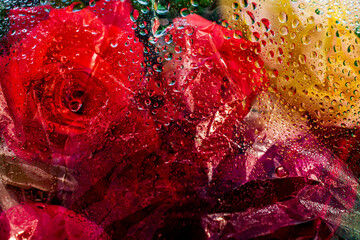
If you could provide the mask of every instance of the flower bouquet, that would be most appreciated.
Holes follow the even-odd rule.
[[[285,0],[277,1],[244,1],[90,0],[73,1],[43,0],[11,0],[1,3],[0,82],[0,239],[245,239],[360,239],[359,194],[359,146],[358,133],[359,95],[359,24],[356,19],[360,6],[357,2]]]

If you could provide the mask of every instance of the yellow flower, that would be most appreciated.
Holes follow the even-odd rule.
[[[312,1],[302,0],[257,0],[250,2],[242,0],[220,0],[220,4],[226,7],[222,8],[223,17],[229,21],[230,25],[242,30],[246,23],[249,39],[260,42],[262,46],[262,58],[265,62],[271,76],[271,86],[269,90],[277,92],[284,101],[303,114],[307,113],[321,125],[332,126],[355,127],[360,121],[360,48],[359,44],[360,40],[360,3],[356,0],[316,0]]]

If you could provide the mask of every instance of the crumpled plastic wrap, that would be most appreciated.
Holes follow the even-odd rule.
[[[288,123],[295,118],[289,118],[284,107],[267,105],[268,111],[263,115],[274,119],[267,119],[262,130],[257,129],[253,144],[247,149],[245,153],[222,166],[216,179],[217,188],[224,194],[220,199],[214,212],[202,218],[202,223],[210,239],[227,239],[231,237],[235,239],[251,239],[269,234],[280,239],[290,239],[298,237],[298,233],[285,229],[292,225],[295,231],[300,231],[302,225],[315,221],[313,231],[304,232],[304,237],[312,237],[317,236],[321,239],[326,239],[336,233],[347,239],[349,236],[343,233],[350,229],[357,237],[358,231],[355,222],[350,224],[349,219],[357,219],[358,189],[358,181],[340,159],[319,143],[315,137],[305,131],[292,132],[294,127]],[[254,127],[254,122],[259,121],[259,110],[264,109],[262,105],[259,109],[255,107],[251,113],[245,117],[244,121]],[[237,170],[232,166],[242,165],[247,167]],[[321,226],[320,222],[326,225],[326,231]],[[296,118],[299,125],[301,118]],[[274,136],[275,131],[278,135]]]
[[[12,10],[10,18],[21,29],[9,36],[1,67],[7,70],[2,72],[0,101],[2,133],[4,137],[0,154],[0,238],[67,239],[313,239],[358,239],[360,235],[358,180],[344,162],[318,140],[310,129],[308,119],[293,108],[283,103],[283,96],[274,90],[266,92],[269,79],[264,66],[261,44],[248,41],[242,32],[218,25],[195,14],[175,19],[161,35],[150,39],[154,49],[147,49],[138,38],[147,28],[128,1],[110,1],[99,2],[80,11],[75,11],[73,7],[49,10],[45,7]],[[78,105],[65,105],[78,96],[82,101],[78,88],[92,87],[90,93],[101,99],[82,112]],[[157,63],[151,63],[146,54],[152,51],[156,53]],[[50,101],[49,109],[59,103],[61,111],[41,108]],[[62,83],[59,94],[54,87],[58,81]],[[59,120],[65,112],[65,124]],[[71,80],[77,84],[65,85]]]
[[[239,147],[234,155],[228,148],[227,153],[203,160],[209,168],[201,175],[207,178],[199,181],[199,174],[185,179],[194,181],[193,186],[181,195],[175,193],[174,189],[170,189],[165,193],[159,180],[152,188],[157,189],[158,196],[152,195],[149,202],[136,210],[131,214],[109,224],[107,228],[122,238],[155,239],[178,236],[202,239],[269,239],[273,238],[284,239],[294,239],[298,237],[326,239],[333,237],[341,237],[347,239],[356,239],[358,235],[358,181],[344,163],[326,148],[310,133],[305,130],[299,132],[301,121],[294,116],[289,118],[283,106],[266,104],[258,108],[256,102],[250,113],[239,123],[234,124],[224,121],[226,125],[220,127],[231,128],[236,124],[242,125],[243,136],[247,136],[246,146]],[[173,177],[160,175],[163,181],[170,178],[170,182],[161,182],[167,184],[180,179],[173,171]],[[120,207],[112,207],[112,217],[124,214]],[[184,171],[186,163],[180,161],[176,166]],[[169,164],[164,164],[158,172],[164,174]],[[295,118],[299,124],[295,130],[291,123]],[[202,159],[203,152],[198,152],[198,157]],[[270,110],[264,113],[263,106]],[[269,96],[261,96],[267,100]],[[232,144],[230,138],[228,143]]]

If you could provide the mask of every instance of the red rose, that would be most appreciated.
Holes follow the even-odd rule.
[[[45,160],[62,161],[66,158],[78,158],[82,156],[88,156],[108,142],[118,147],[116,151],[129,153],[140,150],[132,147],[148,149],[156,143],[156,134],[151,122],[147,121],[144,113],[133,107],[132,98],[136,89],[141,83],[143,72],[143,46],[135,35],[130,18],[131,6],[128,1],[100,1],[93,7],[88,7],[80,11],[72,11],[72,7],[61,9],[48,9],[44,7],[37,7],[30,10],[18,10],[10,12],[10,18],[14,23],[10,29],[19,38],[9,37],[8,42],[12,44],[9,55],[2,58],[1,85],[8,107],[7,112],[12,120],[6,124],[4,134],[8,143],[15,153],[25,159],[39,158]],[[21,19],[28,14],[35,16],[34,20],[28,17]],[[29,22],[29,27],[19,22]]]
[[[74,212],[60,206],[39,204],[27,204],[23,205],[16,205],[0,215],[0,235],[1,239],[35,239],[40,240],[44,239],[63,240],[67,239],[72,240],[93,239],[100,240],[109,239],[106,233],[94,223],[79,215]]]
[[[237,31],[233,31],[209,21],[193,13],[187,17],[175,19],[173,25],[169,28],[166,36],[158,41],[159,52],[165,51],[161,59],[163,62],[163,68],[162,79],[163,89],[168,92],[168,98],[173,100],[169,106],[182,102],[184,107],[183,114],[193,120],[201,120],[206,118],[217,111],[219,107],[231,102],[238,101],[243,101],[244,109],[243,113],[246,114],[253,99],[266,85],[268,81],[262,62],[258,55],[260,52],[260,45],[249,41],[243,38],[241,33]],[[174,114],[172,117],[177,118]]]
[[[163,127],[162,135],[165,147],[169,153],[166,159],[170,162],[189,160],[194,170],[197,164],[205,164],[205,168],[216,167],[219,161],[239,148],[239,131],[241,119],[247,114],[256,95],[266,88],[268,82],[268,78],[263,67],[263,63],[259,57],[260,47],[259,43],[253,43],[243,38],[241,32],[230,30],[207,20],[195,14],[175,19],[173,24],[168,28],[165,36],[157,40],[156,46],[160,56],[158,61],[162,63],[162,69],[158,64],[153,67],[161,70],[161,78],[154,85],[149,87],[162,101],[161,107],[153,108],[152,113],[156,122]]]

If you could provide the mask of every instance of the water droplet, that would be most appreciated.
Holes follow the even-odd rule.
[[[164,40],[166,44],[171,44],[173,41],[173,36],[170,34],[169,34],[165,36]]]
[[[142,5],[145,6],[147,6],[149,4],[150,0],[138,0],[137,2]]]
[[[270,59],[274,58],[275,55],[273,51],[269,51],[268,56]]]
[[[318,50],[319,49],[321,48],[323,44],[321,40],[319,40],[315,42],[315,46]]]
[[[209,69],[213,69],[214,65],[213,61],[212,60],[209,60],[205,61],[205,67]]]
[[[356,36],[360,38],[360,25],[356,27],[355,31],[354,31]]]
[[[118,42],[117,39],[113,39],[110,43],[111,47],[116,48],[118,46]]]
[[[96,3],[96,0],[93,0],[89,2],[89,6],[91,7],[95,7]]]
[[[288,20],[288,15],[284,12],[280,12],[278,16],[278,19],[280,23],[286,23]]]
[[[157,72],[162,72],[163,70],[163,68],[161,64],[154,64],[153,66],[153,70]]]
[[[319,33],[320,32],[323,30],[323,25],[320,23],[316,25],[316,29]]]
[[[315,12],[317,15],[321,15],[324,14],[324,11],[320,9],[316,9]]]
[[[184,8],[180,10],[180,15],[183,17],[185,17],[189,15],[190,14],[190,10],[188,8]]]
[[[359,60],[355,60],[354,64],[357,68],[358,67],[360,66],[360,61]]]
[[[169,78],[167,82],[169,86],[171,86],[175,85],[176,81],[177,80],[173,77],[174,78]]]
[[[233,13],[232,16],[232,20],[236,21],[239,20],[240,16],[241,15],[237,13]]]
[[[284,26],[280,28],[280,34],[283,35],[288,35],[288,28]]]
[[[68,60],[66,56],[62,56],[60,59],[60,61],[64,64],[66,64]]]
[[[166,4],[164,1],[164,3],[157,1],[155,1],[154,6],[154,8],[157,14],[159,15],[163,15],[168,13],[170,8],[170,3]]]
[[[298,6],[299,9],[304,10],[306,7],[307,6],[303,3],[300,3]]]
[[[165,60],[169,60],[168,61],[172,59],[173,58],[173,54],[169,52],[164,55]]]
[[[276,175],[281,178],[288,176],[288,172],[287,171],[284,167],[280,166],[276,168],[275,171]]]
[[[317,53],[314,51],[313,50],[310,54],[311,59],[312,58],[316,58],[317,57]]]
[[[194,28],[192,27],[188,27],[185,31],[185,33],[189,36],[191,36],[194,32]]]
[[[270,21],[268,19],[264,18],[262,20],[261,19],[262,27],[264,30],[264,31],[268,32],[270,29]]]
[[[179,45],[175,46],[175,52],[178,54],[182,52],[182,50],[181,46],[177,46]]]
[[[327,77],[328,80],[331,84],[334,80],[334,75],[333,74],[329,74]]]
[[[168,26],[159,26],[156,31],[154,35],[155,38],[159,38],[163,36],[166,32],[166,30]]]
[[[247,11],[245,15],[244,13],[244,18],[245,24],[249,25],[249,26],[254,24],[255,22],[255,17],[253,13],[249,11]]]
[[[234,31],[234,36],[232,36],[236,39],[238,39],[242,38],[243,34],[241,31]]]
[[[232,8],[235,9],[237,9],[239,6],[238,2],[234,1],[232,4]]]
[[[135,74],[134,73],[130,73],[128,77],[128,80],[131,82],[135,81],[135,75],[134,77]]]
[[[144,7],[139,10],[144,14],[148,14],[150,12],[150,8],[148,7]]]
[[[355,48],[354,45],[349,45],[349,46],[347,50],[349,53],[354,51]]]
[[[330,56],[329,58],[328,56],[328,61],[331,65],[332,64],[336,63],[336,58],[334,56]]]
[[[73,101],[69,101],[68,106],[69,110],[72,112],[77,113],[81,113],[82,106],[83,106],[81,101],[79,100],[71,100]]]
[[[241,7],[244,8],[248,7],[248,1],[246,0],[241,0],[240,3]]]
[[[333,48],[334,52],[340,52],[341,50],[341,46],[337,45],[336,44]]]
[[[310,35],[306,35],[302,37],[301,40],[304,45],[309,45],[311,41],[311,39]]]
[[[308,24],[313,24],[315,20],[316,19],[312,16],[310,16],[307,20]]]
[[[199,1],[197,0],[191,0],[191,5],[194,7],[198,7],[199,5]]]
[[[305,64],[306,62],[306,56],[302,54],[301,53],[298,57],[300,64]]]
[[[311,75],[306,73],[305,73],[303,77],[305,81],[310,81],[311,79]]]
[[[257,42],[260,38],[260,34],[258,32],[254,32],[253,34],[252,32],[251,39],[253,42]]]
[[[292,22],[292,28],[297,28],[299,25],[300,21],[298,19],[294,19]]]
[[[297,35],[295,34],[297,33],[293,32],[290,34],[290,38],[293,39],[295,39]]]
[[[138,10],[134,9],[134,11],[133,9],[130,15],[130,18],[132,22],[136,22],[138,20],[139,14]]]

